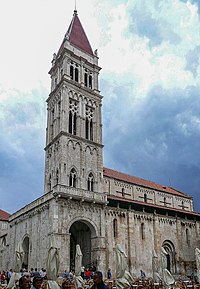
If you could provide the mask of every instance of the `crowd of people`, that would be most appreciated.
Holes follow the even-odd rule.
[[[48,278],[46,270],[47,269],[41,268],[41,270],[31,268],[29,271],[25,269],[21,269],[19,275],[19,279],[17,283],[16,289],[47,289],[47,282]],[[84,267],[81,268],[81,276],[85,282],[86,288],[97,289],[106,289],[110,288],[103,282],[103,275],[101,271],[96,271],[96,268],[93,263],[92,265],[86,268]],[[71,269],[68,273],[66,269],[64,272],[58,276],[56,281],[60,289],[76,289],[75,282],[75,271]],[[8,285],[10,280],[13,273],[12,268],[6,272],[4,271],[0,272],[0,289],[6,288],[10,289]],[[108,279],[111,279],[111,271],[109,268],[106,274]]]
[[[81,276],[84,281],[84,285],[80,287],[77,286],[75,272],[73,269],[68,272],[66,270],[58,276],[56,281],[57,287],[51,289],[78,289],[82,288],[91,289],[116,289],[116,280],[112,278],[111,270],[110,267],[104,275],[100,271],[96,271],[96,267],[92,264],[91,266],[81,268]],[[19,274],[18,272],[19,277],[17,283],[15,283],[15,286],[9,286],[13,271],[11,268],[9,271],[0,271],[0,289],[49,289],[48,282],[48,275],[45,269],[41,267],[41,270],[31,268],[29,271],[25,269],[21,269]],[[140,277],[134,277],[130,288],[141,289],[163,289],[164,287],[161,279],[157,284],[152,278],[147,278],[145,272],[142,270],[140,270]],[[176,283],[176,288],[184,289],[188,289],[188,285],[192,288],[198,288],[197,286],[195,287],[196,282],[194,273],[188,277],[188,280],[183,280],[180,278]]]

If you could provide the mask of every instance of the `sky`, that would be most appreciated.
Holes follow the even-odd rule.
[[[77,0],[77,8],[79,17],[93,49],[98,49],[99,64],[102,68],[100,75],[100,89],[103,96],[103,126],[104,166],[119,171],[174,188],[193,197],[195,211],[200,211],[200,101],[200,0],[82,0]],[[0,55],[0,208],[10,213],[14,212],[42,195],[44,190],[44,175],[46,112],[46,100],[50,91],[50,78],[48,74],[51,64],[53,53],[57,52],[73,16],[74,0],[0,0],[0,34],[1,38]]]

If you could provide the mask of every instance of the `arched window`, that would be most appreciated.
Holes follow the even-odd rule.
[[[86,118],[85,125],[85,129],[86,139],[89,139],[89,121],[87,117]]]
[[[69,133],[76,135],[77,121],[78,104],[78,103],[72,100],[70,100],[69,109],[69,118],[68,129]]]
[[[190,244],[189,235],[189,231],[186,227],[186,241],[189,246]]]
[[[2,239],[2,246],[4,246],[5,248],[6,244],[6,238],[5,235]]]
[[[76,134],[76,122],[77,118],[76,111],[73,116],[73,130],[72,132],[75,136]]]
[[[147,195],[148,194],[144,193],[144,202],[148,203],[147,202]]]
[[[54,119],[55,115],[54,114],[54,109],[52,109],[51,114],[51,130],[50,135],[51,133],[51,139],[53,139],[54,135]]]
[[[94,177],[92,173],[90,173],[88,177],[87,184],[87,189],[90,191],[94,191]]]
[[[113,232],[114,238],[117,238],[118,233],[118,229],[117,226],[118,228],[117,223],[117,219],[114,219],[113,222]]]
[[[69,133],[73,134],[72,133],[72,126],[73,120],[72,122],[73,116],[71,111],[69,111]]]
[[[70,77],[72,81],[74,78],[74,69],[73,65],[70,65]]]
[[[144,241],[145,237],[144,224],[143,222],[141,225],[141,237]]]
[[[58,184],[59,180],[59,172],[57,168],[56,175],[56,184]]]
[[[48,190],[51,191],[51,174],[49,177],[48,186]]]
[[[84,83],[87,88],[88,85],[88,74],[86,72],[84,75]]]
[[[76,185],[77,181],[77,176],[76,172],[74,168],[72,168],[71,172],[70,170],[69,181],[69,186],[72,187],[76,187],[77,183]]]
[[[93,89],[92,88],[92,77],[93,76],[89,75],[89,88]]]
[[[172,242],[168,240],[167,240],[165,241],[164,241],[162,246],[165,250],[167,253],[166,258],[167,266],[167,270],[171,272],[172,273],[176,273],[175,256],[175,248]]]
[[[93,116],[94,112],[93,108],[92,108],[88,106],[86,106],[86,112],[85,127],[85,135],[86,139],[92,140],[93,142]]]
[[[75,81],[78,82],[79,80],[79,72],[77,66],[75,69]]]
[[[90,140],[93,140],[93,123],[91,118],[90,123]]]

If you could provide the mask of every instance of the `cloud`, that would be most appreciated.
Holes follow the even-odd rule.
[[[0,190],[1,196],[5,196],[1,201],[1,206],[9,212],[13,212],[43,193],[44,158],[45,134],[46,113],[45,102],[45,98],[47,98],[47,91],[41,88],[40,90],[36,90],[29,92],[25,92],[14,90],[10,90],[8,94],[1,93],[0,98],[0,181]],[[18,200],[15,202],[12,200]]]
[[[109,120],[105,118],[104,140],[106,165],[115,169],[139,176],[166,185],[170,185],[184,192],[197,198],[200,182],[199,176],[200,166],[199,146],[200,124],[200,106],[199,87],[188,87],[185,89],[180,89],[166,90],[161,87],[154,87],[145,98],[134,104],[134,110],[130,102],[131,95],[127,95],[127,89],[123,93],[116,83],[115,89],[115,103],[112,108],[112,115],[109,111],[109,102],[104,101],[104,114],[109,116]],[[191,185],[191,175],[194,180]],[[114,126],[109,124],[114,122]],[[196,204],[199,210],[198,202]]]
[[[192,73],[195,78],[196,78],[198,74],[198,70],[200,62],[200,46],[196,46],[194,49],[189,51],[186,56],[186,70],[188,70]]]
[[[129,26],[129,33],[137,33],[141,37],[146,37],[149,41],[150,48],[151,47],[160,45],[163,41],[167,41],[171,44],[175,45],[181,42],[181,40],[178,34],[173,31],[174,29],[170,22],[163,18],[162,15],[160,17],[159,13],[162,6],[161,3],[158,7],[154,6],[156,9],[153,11],[157,13],[152,13],[152,1],[150,5],[143,3],[136,1],[135,6],[131,9],[129,13],[130,17]]]
[[[103,122],[104,162],[106,166],[166,185],[170,185],[192,196],[197,200],[200,185],[199,176],[200,162],[198,148],[200,131],[199,126],[200,104],[199,97],[199,48],[200,38],[199,1],[166,0],[135,1],[115,0],[86,0],[78,3],[78,13],[84,28],[93,48],[99,48],[99,62],[102,69],[100,76],[100,88],[104,96],[103,103]],[[18,0],[11,12],[9,4],[5,1],[0,18],[0,31],[3,43],[0,50],[0,193],[3,197],[2,209],[12,212],[43,194],[45,132],[46,120],[46,107],[45,100],[49,94],[50,80],[48,73],[53,52],[58,50],[72,17],[74,7],[72,3],[61,0],[59,7],[53,0],[43,1],[39,0],[31,1],[28,6],[25,0]],[[51,20],[59,13],[56,22]],[[196,207],[200,212],[199,202],[196,202]],[[9,201],[17,199],[16,203]],[[12,19],[10,26],[8,19]]]
[[[187,3],[187,5],[193,4],[196,8],[197,6],[198,13],[200,13],[200,4],[199,0],[179,0],[185,3]]]

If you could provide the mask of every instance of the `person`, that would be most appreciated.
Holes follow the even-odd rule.
[[[68,278],[71,282],[74,278],[74,270],[70,270],[69,275],[68,273]]]
[[[32,268],[31,267],[30,272],[31,277],[32,279],[34,275],[33,272],[34,274],[34,269]]]
[[[40,275],[40,273],[39,273],[37,268],[35,268],[35,271],[33,273],[33,277],[39,277]]]
[[[64,279],[67,278],[67,270],[64,270],[63,274],[62,275],[62,276]]]
[[[85,273],[85,277],[87,281],[91,279],[91,272],[89,268],[87,268]]]
[[[30,289],[31,287],[31,279],[26,275],[24,275],[20,277],[19,282],[19,289]]]
[[[85,267],[83,265],[81,268],[81,276],[84,280],[85,278]]]
[[[98,271],[97,270],[94,274],[93,279],[94,285],[90,288],[93,289],[109,289],[109,287],[108,286],[104,284],[103,279],[103,277],[102,272]]]
[[[36,276],[38,277],[33,277],[33,283],[31,289],[38,289],[42,288],[43,278],[40,276]]]
[[[144,271],[142,270],[140,270],[141,274],[141,276],[142,282],[144,280],[146,276]]]
[[[2,274],[0,271],[0,284],[4,284],[6,280],[6,275],[5,271],[2,271]]]
[[[46,269],[42,268],[41,271],[40,275],[43,279],[44,280],[48,279],[47,278],[47,276]]]
[[[107,272],[107,279],[111,279],[112,278],[111,269],[109,268]]]

